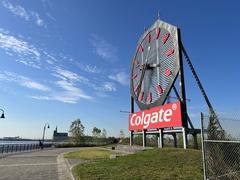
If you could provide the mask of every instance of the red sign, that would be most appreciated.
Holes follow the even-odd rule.
[[[149,129],[164,128],[169,127],[182,126],[181,112],[181,108],[180,101],[172,103],[171,103],[161,106],[156,107],[146,110],[139,112],[133,113],[129,115],[129,130],[138,130]]]

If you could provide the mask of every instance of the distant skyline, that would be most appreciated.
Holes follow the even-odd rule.
[[[61,132],[67,132],[72,121],[79,117],[85,127],[85,134],[91,135],[92,127],[105,128],[109,136],[118,136],[121,129],[128,135],[128,115],[119,110],[129,111],[129,98],[130,94],[129,77],[131,59],[134,54],[138,40],[142,34],[145,27],[151,26],[157,18],[157,13],[159,9],[161,19],[180,28],[183,43],[194,65],[213,106],[220,115],[229,116],[231,112],[240,113],[238,92],[240,91],[239,78],[239,69],[240,35],[239,8],[240,3],[236,1],[175,1],[139,1],[135,0],[129,1],[118,1],[102,0],[82,1],[74,0],[68,1],[56,0],[23,1],[15,0],[1,0],[0,5],[0,56],[1,60],[0,71],[0,108],[5,110],[6,119],[0,119],[0,137],[8,136],[19,136],[23,138],[41,138],[44,124],[49,123],[51,128],[46,130],[46,138],[51,138],[56,125]],[[187,66],[185,72],[187,96],[192,101],[188,102],[189,114],[194,124],[198,127],[200,112],[207,110],[206,105]]]

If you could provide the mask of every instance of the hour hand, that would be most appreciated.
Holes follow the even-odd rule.
[[[146,69],[148,69],[146,67],[146,63],[145,65],[144,63],[141,75],[138,86],[137,91],[137,97],[139,97],[141,89],[141,88],[143,81]]]
[[[154,64],[148,64],[149,69],[150,68],[153,68],[160,67],[160,63],[156,64],[152,63]]]

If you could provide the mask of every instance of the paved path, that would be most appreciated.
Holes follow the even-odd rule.
[[[0,159],[0,180],[57,180],[72,180],[73,178],[70,172],[70,166],[68,162],[63,158],[63,153],[69,151],[73,151],[81,149],[79,148],[55,148],[57,149],[40,150],[33,152],[20,153],[18,154],[8,156]]]

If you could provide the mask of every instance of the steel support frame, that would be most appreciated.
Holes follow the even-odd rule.
[[[187,113],[186,96],[185,84],[184,75],[183,61],[182,56],[182,49],[180,45],[179,54],[179,77],[180,93],[181,97],[180,95],[181,108],[182,120],[183,127],[189,128],[188,127],[187,117]],[[180,29],[178,29],[178,41],[181,42],[181,36]]]

